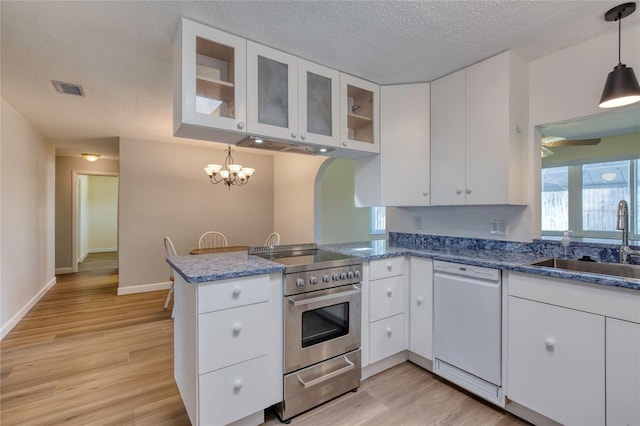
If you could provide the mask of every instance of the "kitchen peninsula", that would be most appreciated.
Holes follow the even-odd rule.
[[[599,424],[606,424],[605,416],[621,415],[620,419],[636,419],[640,389],[633,379],[640,371],[640,280],[535,266],[530,264],[552,257],[561,257],[562,248],[557,241],[537,241],[526,243],[411,234],[389,233],[389,240],[321,246],[328,250],[363,258],[362,351],[362,377],[366,378],[407,359],[431,371],[434,363],[430,323],[415,323],[413,311],[425,306],[431,311],[432,276],[417,267],[422,262],[443,261],[501,270],[503,280],[502,315],[503,388],[505,399],[503,408],[534,423],[549,418],[564,423],[582,421],[574,413],[586,413]],[[239,420],[248,424],[259,424],[263,418],[262,410],[282,400],[282,265],[242,252],[168,258],[168,263],[176,270],[175,377],[193,424],[224,424]],[[395,277],[405,284],[403,315],[392,317],[404,320],[409,334],[401,334],[400,347],[382,351],[382,359],[374,353],[379,347],[374,333],[378,314],[371,312],[369,291],[378,283],[373,272],[376,263],[389,268],[399,266],[405,272]],[[616,260],[616,246],[572,243],[573,253],[604,261]],[[584,350],[597,356],[581,355],[582,363],[571,362],[575,350]],[[564,407],[580,407],[570,411],[553,403],[560,395],[570,403]],[[627,360],[624,371],[609,362],[614,359]],[[415,294],[414,282],[425,283],[424,293]],[[537,333],[555,336],[537,345]],[[425,350],[419,351],[415,345],[418,339],[427,340]],[[596,328],[586,333],[582,329],[582,315],[588,316],[584,326]],[[548,325],[540,320],[547,315],[558,317]],[[208,395],[206,404],[199,404],[204,391]],[[225,318],[237,313],[248,319]],[[579,328],[564,330],[564,324],[573,324]],[[541,328],[537,331],[524,328],[526,324]],[[549,354],[553,354],[551,364],[544,363]],[[220,390],[223,382],[229,391]],[[548,389],[563,389],[561,394]],[[597,338],[584,342],[583,337]],[[229,330],[222,329],[226,320]]]

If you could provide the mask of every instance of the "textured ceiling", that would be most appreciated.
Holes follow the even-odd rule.
[[[532,60],[608,31],[615,32],[618,26],[604,21],[603,13],[619,1],[244,1],[134,1],[4,1],[0,2],[2,97],[31,121],[43,135],[56,141],[59,152],[73,152],[80,146],[87,149],[95,145],[104,148],[110,137],[119,136],[164,141],[177,141],[172,136],[171,44],[178,20],[182,16],[381,84],[432,80],[507,49],[514,49],[527,60]],[[50,83],[52,79],[82,84],[86,95],[84,99],[58,94]],[[623,29],[640,23],[640,12],[623,20]],[[76,140],[73,146],[65,143],[69,140]]]

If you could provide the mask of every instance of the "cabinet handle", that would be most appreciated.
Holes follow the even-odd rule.
[[[343,141],[342,144],[345,148],[347,145],[347,141]]]
[[[430,194],[426,191],[421,193],[423,194],[421,195],[425,196],[428,196]]]
[[[300,135],[300,139],[302,140],[306,140],[306,133],[305,135],[304,133]]]
[[[291,137],[294,138],[298,137],[297,136],[297,132],[296,131],[292,131],[291,133]]]
[[[238,122],[237,125],[238,129],[241,129],[242,130],[245,126],[244,122]]]
[[[392,331],[391,327],[387,327],[386,332],[389,337],[392,335]]]
[[[388,297],[391,297],[392,295],[392,289],[390,288],[389,287],[386,291]]]
[[[242,289],[238,287],[236,287],[233,289],[233,293],[232,293],[234,298],[238,298],[242,292]]]
[[[418,296],[420,297],[417,297],[417,303],[418,305],[422,305],[422,304],[424,300],[422,296]]]
[[[239,334],[242,328],[242,324],[240,323],[235,323],[233,327],[233,333],[237,335],[238,334]]]
[[[471,187],[467,187],[465,191],[467,193],[465,194],[470,194],[472,193],[472,189]]]
[[[387,263],[387,267],[388,271],[392,271],[392,265],[391,263]]]
[[[548,338],[546,339],[545,340],[545,344],[546,348],[548,351],[552,351],[554,350],[555,342],[552,338]]]
[[[461,188],[457,188],[456,190],[456,194],[458,195],[462,194],[462,190]]]
[[[234,392],[239,392],[243,385],[243,381],[240,379],[236,379],[234,383]]]

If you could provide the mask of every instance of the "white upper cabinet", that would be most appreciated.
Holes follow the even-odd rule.
[[[339,145],[339,72],[299,58],[298,63],[298,124],[300,141],[336,147]]]
[[[380,149],[379,120],[379,96],[380,90],[378,85],[346,74],[340,74],[340,127],[341,147],[364,152],[379,153]]]
[[[174,108],[174,135],[182,137],[213,140],[224,142],[235,142],[244,136],[246,121],[246,40],[182,18],[174,39]]]
[[[513,52],[507,51],[433,82],[431,89],[431,205],[460,205],[464,204],[479,205],[520,204],[524,202],[522,183],[522,170],[527,121],[527,64]]]
[[[380,133],[381,137],[380,150],[380,194],[381,204],[387,206],[426,206],[430,205],[429,190],[429,148],[430,142],[429,83],[382,86],[380,90]]]
[[[247,87],[248,91],[247,108],[247,133],[290,140],[298,138],[297,117],[298,111],[297,100],[297,61],[296,57],[274,49],[248,41],[247,46]]]

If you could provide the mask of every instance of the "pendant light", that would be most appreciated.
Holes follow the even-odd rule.
[[[631,2],[619,5],[606,12],[604,16],[606,21],[618,21],[619,27],[619,47],[618,51],[619,63],[608,75],[602,94],[599,107],[604,108],[618,107],[628,105],[640,101],[640,87],[633,71],[631,67],[627,68],[626,65],[621,63],[620,55],[621,49],[621,20],[635,11],[637,3]]]

